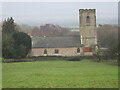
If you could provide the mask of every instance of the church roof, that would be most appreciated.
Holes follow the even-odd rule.
[[[57,48],[72,47],[80,47],[81,46],[80,41],[80,37],[78,36],[65,36],[61,37],[63,36],[51,37],[42,37],[34,36],[36,37],[32,37],[32,41],[33,43],[32,48]]]

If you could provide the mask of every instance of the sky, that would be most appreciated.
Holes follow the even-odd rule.
[[[47,23],[48,24],[57,24],[63,26],[79,26],[79,9],[96,9],[96,12],[97,24],[117,24],[118,14],[118,3],[116,2],[82,2],[3,2],[2,5],[2,20],[6,19],[4,18],[12,17],[14,18],[16,23],[20,24],[35,25],[40,26],[38,25],[43,25]],[[0,16],[1,18],[1,14]]]

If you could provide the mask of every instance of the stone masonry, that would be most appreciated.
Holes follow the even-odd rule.
[[[91,47],[91,45],[93,45],[97,44],[97,38],[96,23],[96,10],[94,9],[80,9],[79,12],[80,17],[79,15],[80,19],[80,29],[81,43],[82,45],[83,43],[84,47]]]

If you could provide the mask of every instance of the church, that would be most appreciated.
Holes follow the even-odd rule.
[[[80,21],[79,28],[80,35],[79,37],[77,36],[70,36],[58,37],[60,36],[54,37],[38,37],[36,36],[32,37],[32,46],[31,55],[34,56],[89,56],[93,55],[94,51],[95,50],[91,47],[97,45],[97,39],[96,22],[96,10],[94,9],[79,9],[79,23]]]

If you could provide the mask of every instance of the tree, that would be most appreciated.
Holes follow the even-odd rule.
[[[99,45],[92,45],[91,47],[94,52],[94,56],[98,58],[98,62],[102,61],[101,60],[100,55],[100,49]]]
[[[13,18],[11,17],[12,18],[8,18],[7,21],[5,20],[2,27],[2,33],[10,33],[15,32],[15,26]]]
[[[2,35],[3,33],[2,38],[2,47],[3,45],[2,50],[2,56],[5,58],[22,58],[26,57],[29,52],[31,48],[31,40],[30,35],[29,37],[26,33],[20,32],[17,31],[19,30],[16,30],[13,18],[11,17],[12,18],[8,18],[6,22],[5,20],[2,27]]]
[[[109,52],[108,51],[107,56],[109,54],[109,57],[114,58],[115,58],[117,53],[118,53],[118,26],[112,25],[103,25],[97,28],[98,39],[98,43],[100,46],[101,47],[105,47],[109,49]]]
[[[5,32],[2,36],[2,56],[5,58],[11,58],[16,56],[15,53],[16,55],[15,51],[14,46],[14,41],[11,34],[5,34]]]
[[[29,37],[26,33],[20,32],[16,32],[18,33],[14,33],[13,36],[15,43],[15,47],[18,58],[22,58],[26,56],[27,56],[27,55],[31,49],[31,40],[30,35]]]
[[[15,31],[15,28],[13,27],[15,27],[13,18],[11,18],[13,17],[9,18],[3,22],[2,31],[2,56],[5,58],[11,58],[16,56],[15,53],[16,55],[15,51],[14,46],[14,40],[12,36],[12,35]]]

